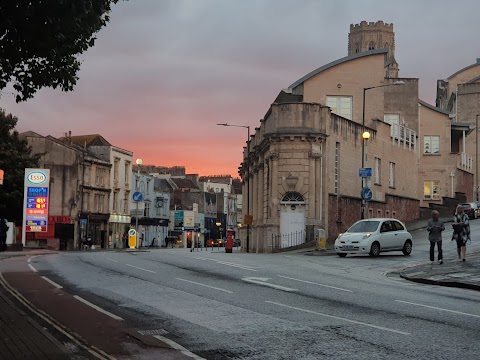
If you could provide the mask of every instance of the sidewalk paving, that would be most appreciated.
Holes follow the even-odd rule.
[[[468,243],[467,246],[467,254],[465,262],[454,260],[445,260],[441,266],[437,261],[433,264],[427,262],[395,272],[401,277],[407,280],[420,283],[477,290],[480,290],[480,252],[472,253],[468,254]],[[305,255],[316,256],[321,256],[336,255],[333,244],[327,244],[327,251],[318,251],[314,249],[310,249],[304,252]],[[410,232],[423,229],[426,227],[427,220],[419,220],[406,223],[405,225]],[[452,221],[450,217],[441,219],[446,223]]]
[[[4,286],[0,286],[0,359],[74,359],[86,359],[90,357],[80,357],[74,354],[68,349],[49,332],[29,315],[21,309],[10,299],[8,291]]]

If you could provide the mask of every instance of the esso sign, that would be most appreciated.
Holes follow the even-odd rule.
[[[47,179],[47,177],[45,173],[41,172],[31,172],[27,177],[28,181],[31,183],[36,184],[40,184],[44,183]]]

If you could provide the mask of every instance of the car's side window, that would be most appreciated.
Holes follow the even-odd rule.
[[[382,232],[382,233],[390,231],[390,226],[389,221],[386,221],[382,224],[380,232]]]
[[[395,231],[398,231],[405,230],[403,226],[400,222],[396,221],[392,221],[392,226]]]

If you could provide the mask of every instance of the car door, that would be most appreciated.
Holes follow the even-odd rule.
[[[392,224],[390,220],[384,220],[380,227],[380,243],[381,249],[382,251],[386,251],[390,250],[394,247],[395,243],[395,233],[392,228]]]
[[[407,239],[408,235],[405,228],[404,227],[400,222],[395,220],[391,220],[391,225],[393,237],[392,238],[392,250],[399,250],[403,249],[404,244]]]

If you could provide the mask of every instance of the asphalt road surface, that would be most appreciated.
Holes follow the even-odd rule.
[[[408,266],[428,261],[428,243],[425,230],[414,232],[412,256],[405,257],[399,252],[383,254],[377,258],[365,256],[308,256],[301,254],[255,254],[214,252],[206,251],[192,253],[185,249],[162,249],[136,253],[114,252],[99,252],[65,253],[32,259],[33,266],[43,275],[100,307],[126,320],[139,330],[155,332],[180,344],[198,356],[207,359],[438,359],[480,359],[480,292],[410,283],[390,273]],[[480,251],[480,220],[471,222],[472,242],[467,251]],[[444,236],[444,258],[456,258],[455,244],[450,242],[451,230],[448,224]]]

